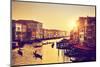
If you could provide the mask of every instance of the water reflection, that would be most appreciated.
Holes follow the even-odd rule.
[[[19,56],[17,53],[18,48],[17,48],[13,50],[12,51],[12,55],[13,53],[12,58],[13,56],[12,60],[12,64],[17,65],[21,65],[34,64],[38,64],[53,63],[58,63],[67,62],[71,62],[69,57],[65,56],[64,55],[64,50],[58,50],[56,47],[56,42],[60,41],[62,39],[54,39],[52,40],[45,40],[39,43],[28,44],[24,44],[26,45],[22,48],[23,56]]]

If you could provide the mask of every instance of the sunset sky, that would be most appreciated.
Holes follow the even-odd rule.
[[[13,2],[12,5],[12,19],[16,20],[20,19],[29,20],[35,20],[40,22],[43,23],[43,28],[50,29],[54,29],[65,30],[67,31],[71,29],[70,27],[71,25],[72,24],[76,22],[80,16],[85,16],[83,17],[89,16],[93,16],[94,18],[95,14],[95,6],[85,6],[73,5],[69,5],[53,4],[39,3],[29,2]]]

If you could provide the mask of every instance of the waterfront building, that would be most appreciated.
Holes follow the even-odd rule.
[[[79,26],[78,30],[79,34],[80,42],[82,41],[83,45],[90,47],[95,47],[96,45],[96,17],[80,17],[78,21]],[[82,44],[81,43],[81,45],[82,45]]]
[[[31,40],[42,38],[42,23],[32,20],[12,20],[12,29],[13,33],[12,31],[13,39],[18,40],[22,40],[26,41]]]

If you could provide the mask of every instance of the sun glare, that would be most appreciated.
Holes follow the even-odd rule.
[[[69,22],[68,25],[68,31],[77,30],[77,23],[75,22]]]

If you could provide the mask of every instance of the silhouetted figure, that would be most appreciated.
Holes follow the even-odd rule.
[[[33,53],[34,56],[33,57],[37,58],[35,59],[40,58],[42,61],[42,55],[38,54],[36,51],[34,52]]]
[[[52,43],[51,47],[53,48],[54,47],[54,43]]]
[[[21,56],[23,56],[22,48],[21,50],[19,47],[18,54]]]

